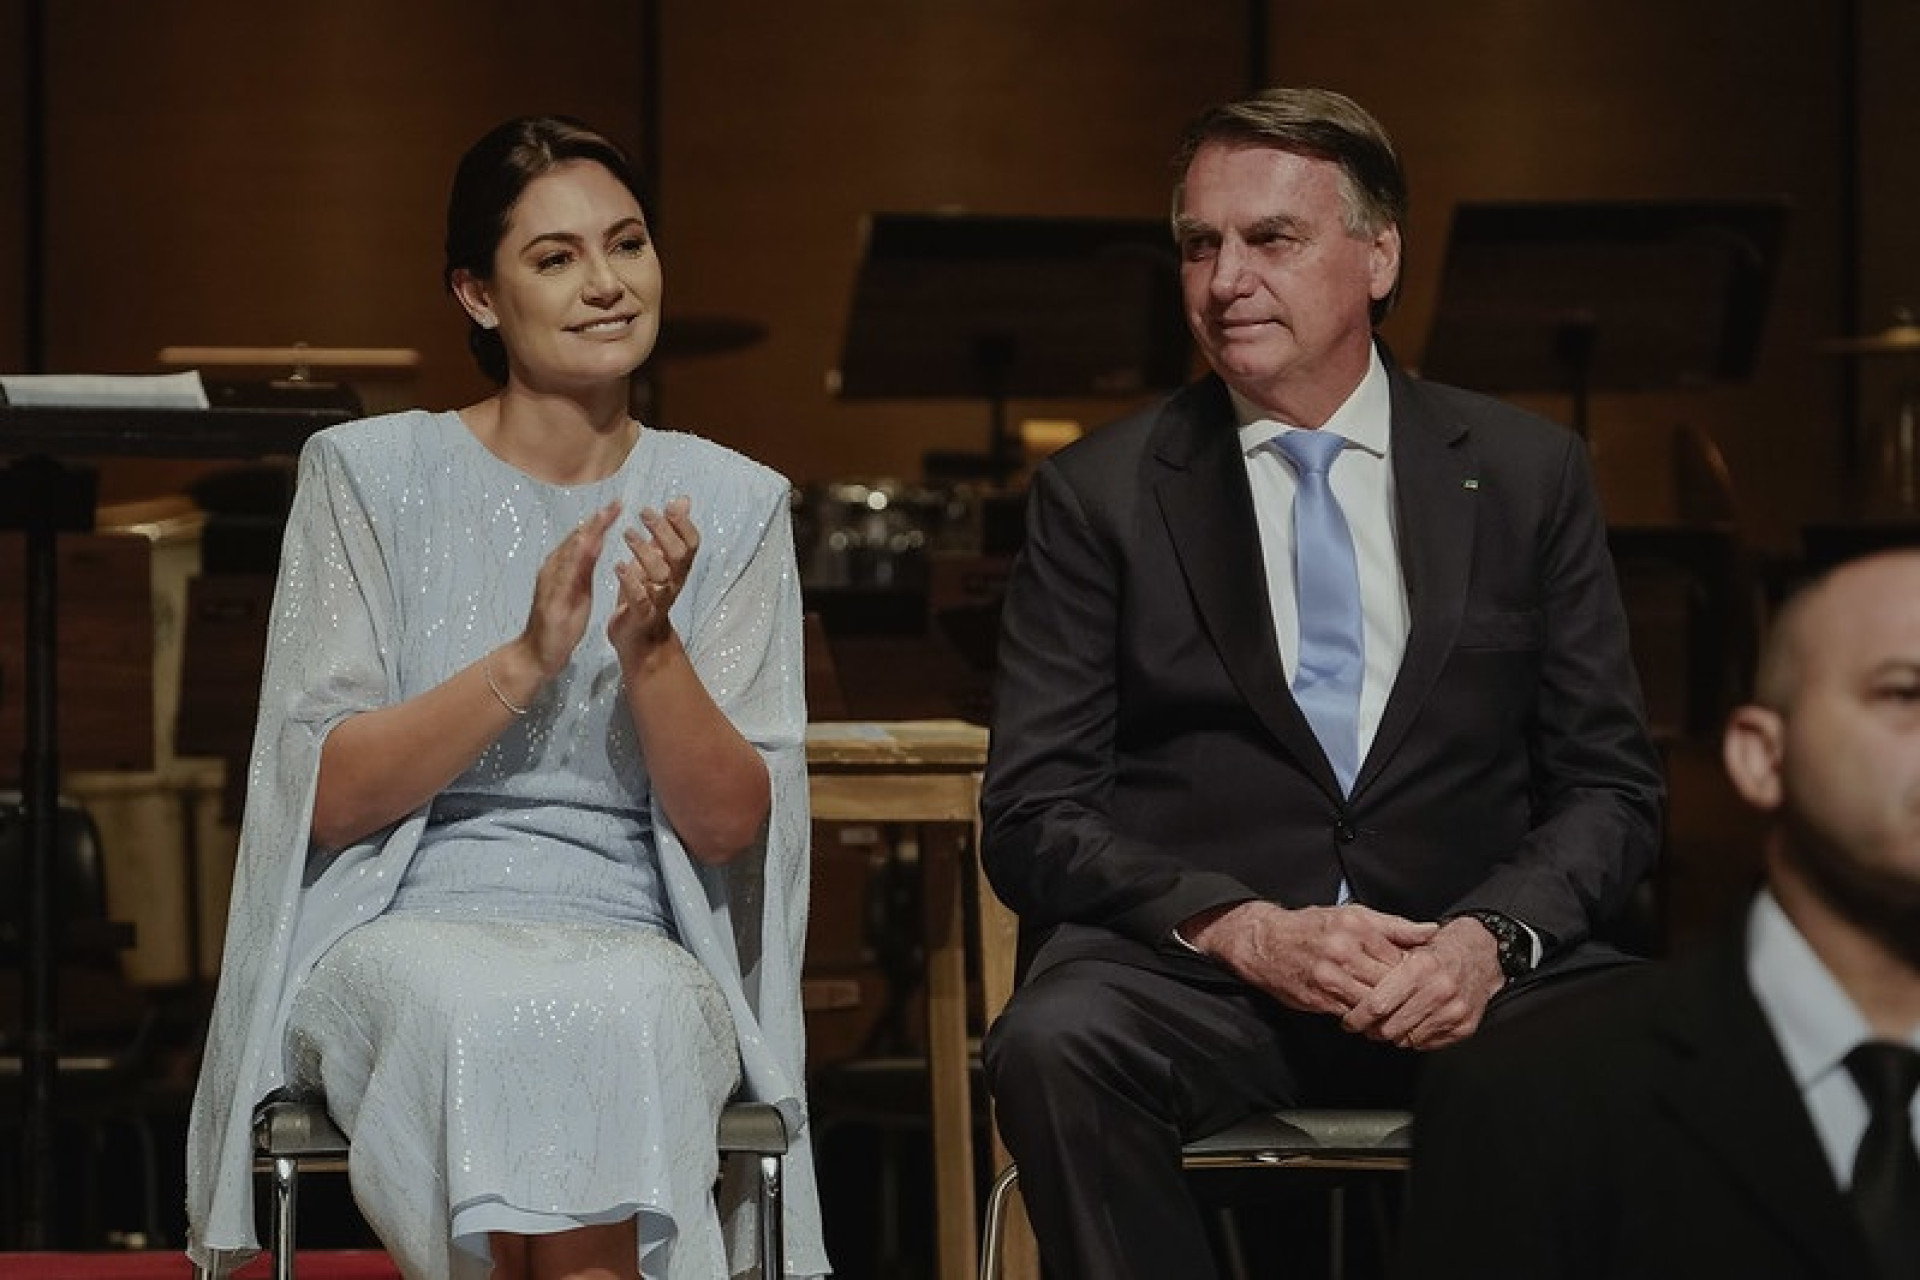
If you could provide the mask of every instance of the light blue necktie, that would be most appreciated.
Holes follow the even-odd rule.
[[[1299,625],[1299,654],[1292,690],[1327,755],[1343,793],[1350,792],[1359,764],[1359,710],[1364,668],[1363,619],[1356,555],[1350,529],[1329,483],[1329,470],[1347,442],[1340,435],[1314,430],[1301,430],[1280,434],[1275,443],[1297,472],[1298,484],[1293,507],[1295,578]]]

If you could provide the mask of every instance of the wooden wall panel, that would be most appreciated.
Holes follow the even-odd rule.
[[[801,481],[849,474],[917,476],[923,451],[983,449],[990,415],[984,402],[837,401],[826,392],[825,375],[838,362],[856,266],[860,217],[876,210],[1161,217],[1167,211],[1170,153],[1182,125],[1201,105],[1239,90],[1243,7],[1234,0],[1046,0],[957,0],[885,5],[836,0],[805,5],[738,0],[716,6],[669,7],[663,37],[663,244],[670,308],[747,317],[768,327],[768,339],[748,351],[666,364],[660,372],[664,419],[744,447]],[[1014,403],[1012,417],[1067,415],[1093,424],[1119,415],[1130,402]]]
[[[49,360],[55,369],[146,370],[164,343],[308,343],[417,346],[427,363],[405,399],[446,406],[483,392],[437,278],[442,199],[454,156],[481,127],[517,110],[570,110],[637,144],[641,128],[641,6],[624,0],[392,4],[349,0],[317,10],[213,0],[190,6],[118,6],[100,22],[97,0],[49,8]],[[1166,151],[1194,109],[1242,89],[1246,10],[1238,0],[930,0],[915,4],[717,0],[661,7],[662,233],[670,313],[740,317],[767,326],[767,340],[745,351],[666,362],[657,372],[663,420],[724,439],[807,481],[852,474],[912,475],[924,450],[976,448],[986,438],[986,406],[968,403],[837,403],[824,388],[845,328],[861,214],[875,208],[1159,215],[1166,205]],[[1598,458],[1610,508],[1621,519],[1659,519],[1674,509],[1666,446],[1680,424],[1707,428],[1732,460],[1749,524],[1763,543],[1786,546],[1798,521],[1836,505],[1838,371],[1817,340],[1876,320],[1913,282],[1910,61],[1916,12],[1908,0],[1860,0],[1865,35],[1863,316],[1841,316],[1840,255],[1840,6],[1652,3],[1378,0],[1362,7],[1270,0],[1268,61],[1276,77],[1338,85],[1374,107],[1402,141],[1416,186],[1406,304],[1387,332],[1404,359],[1418,363],[1451,206],[1463,198],[1787,194],[1796,202],[1788,256],[1755,385],[1683,397],[1604,396],[1594,405]],[[0,173],[18,171],[18,41],[0,44]],[[19,259],[0,262],[0,364],[19,365]],[[166,467],[111,466],[104,490],[110,502],[178,487]],[[1103,420],[1126,404],[1015,404],[1013,413]],[[12,189],[0,203],[0,243],[16,243],[22,203]],[[25,0],[0,0],[0,35],[18,28]]]
[[[26,222],[23,139],[25,124],[25,0],[0,0],[0,370],[18,370],[26,368],[26,308],[23,245]]]
[[[411,399],[445,405],[484,390],[466,364],[459,326],[437,285],[440,207],[453,157],[481,126],[512,111],[570,110],[637,144],[641,98],[638,5],[580,0],[552,6],[342,3],[319,13],[220,1],[189,7],[142,7],[97,24],[82,5],[60,8],[52,27],[54,273],[60,284],[49,308],[50,358],[56,368],[144,370],[164,343],[416,345],[427,358]],[[670,310],[743,317],[766,325],[771,337],[752,351],[661,366],[657,385],[666,417],[758,453],[803,481],[851,473],[913,474],[926,447],[970,448],[985,438],[985,405],[838,405],[825,394],[824,373],[836,361],[862,211],[960,206],[994,212],[1159,214],[1165,205],[1165,155],[1181,122],[1203,102],[1237,89],[1241,6],[1222,0],[1178,8],[1146,0],[884,6],[730,0],[697,7],[664,5],[662,226]],[[110,466],[104,487],[109,501],[169,489],[179,468]],[[1102,402],[1066,408],[1100,419],[1128,406]]]
[[[637,141],[641,48],[636,6],[616,0],[563,0],[538,6],[437,0],[401,5],[355,0],[315,7],[210,0],[194,5],[116,6],[114,21],[100,21],[89,4],[50,6],[51,207],[49,357],[53,368],[141,372],[166,344],[412,346],[426,359],[409,399],[438,406],[459,403],[486,389],[465,354],[463,321],[439,285],[445,194],[458,154],[486,127],[514,113],[557,110],[586,117],[631,145]],[[103,473],[104,500],[164,489],[181,468],[117,463]]]
[[[152,553],[147,538],[124,534],[66,535],[58,541],[56,749],[62,769],[153,769],[155,747],[153,699],[144,696],[153,682],[154,614],[150,589]],[[0,536],[0,786],[18,788],[25,765],[28,643],[24,601],[26,589],[24,538],[11,534]]]
[[[1665,519],[1676,511],[1668,449],[1674,430],[1685,423],[1707,430],[1726,454],[1739,485],[1743,520],[1758,542],[1791,546],[1800,522],[1837,502],[1838,431],[1835,378],[1815,344],[1839,322],[1840,5],[1747,5],[1734,0],[1699,0],[1685,4],[1477,0],[1465,6],[1389,0],[1358,7],[1273,0],[1271,60],[1276,77],[1343,88],[1373,108],[1400,142],[1415,191],[1404,307],[1386,329],[1398,352],[1415,364],[1426,341],[1452,207],[1461,200],[1698,197],[1786,194],[1794,203],[1786,256],[1756,378],[1750,385],[1682,395],[1599,395],[1592,404],[1596,461],[1611,515],[1629,521]],[[1565,398],[1547,396],[1535,407],[1566,421]]]
[[[1920,5],[1908,0],[1860,0],[1860,255],[1855,278],[1859,307],[1849,332],[1875,333],[1892,323],[1896,307],[1904,306],[1920,317],[1920,149],[1914,141],[1920,130],[1920,82],[1913,73],[1920,60]],[[1920,396],[1920,353],[1858,361],[1848,369],[1857,382],[1863,504],[1884,514],[1920,519],[1920,510],[1897,495],[1912,491],[1912,468],[1905,469],[1900,484],[1882,469],[1881,449],[1904,396]]]
[[[1862,326],[1870,331],[1885,326],[1896,303],[1920,309],[1920,147],[1916,147],[1916,131],[1920,129],[1920,79],[1913,73],[1920,60],[1920,5],[1910,0],[1861,0],[1860,46],[1861,56],[1860,139],[1861,165],[1862,259],[1859,269]]]

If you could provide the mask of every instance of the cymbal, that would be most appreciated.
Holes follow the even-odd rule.
[[[1897,323],[1875,334],[1828,339],[1820,344],[1820,349],[1828,354],[1859,356],[1905,354],[1920,354],[1920,323]]]
[[[667,359],[732,352],[754,345],[766,338],[767,328],[763,323],[739,317],[705,314],[664,315],[654,350],[655,358]]]

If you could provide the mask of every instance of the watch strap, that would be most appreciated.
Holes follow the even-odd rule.
[[[1478,920],[1496,940],[1499,965],[1503,974],[1509,981],[1528,975],[1535,968],[1533,937],[1524,925],[1503,913],[1488,909],[1471,909],[1458,914]]]

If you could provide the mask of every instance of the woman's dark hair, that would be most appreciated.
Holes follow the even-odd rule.
[[[529,184],[562,163],[585,160],[600,164],[631,192],[646,216],[648,202],[637,173],[618,144],[577,120],[558,116],[532,116],[506,121],[482,137],[465,153],[455,173],[447,213],[443,283],[451,292],[456,272],[463,270],[484,281],[493,277],[496,250],[505,234],[513,210]],[[482,372],[502,386],[508,378],[508,360],[499,331],[486,329],[469,318],[468,344]]]

